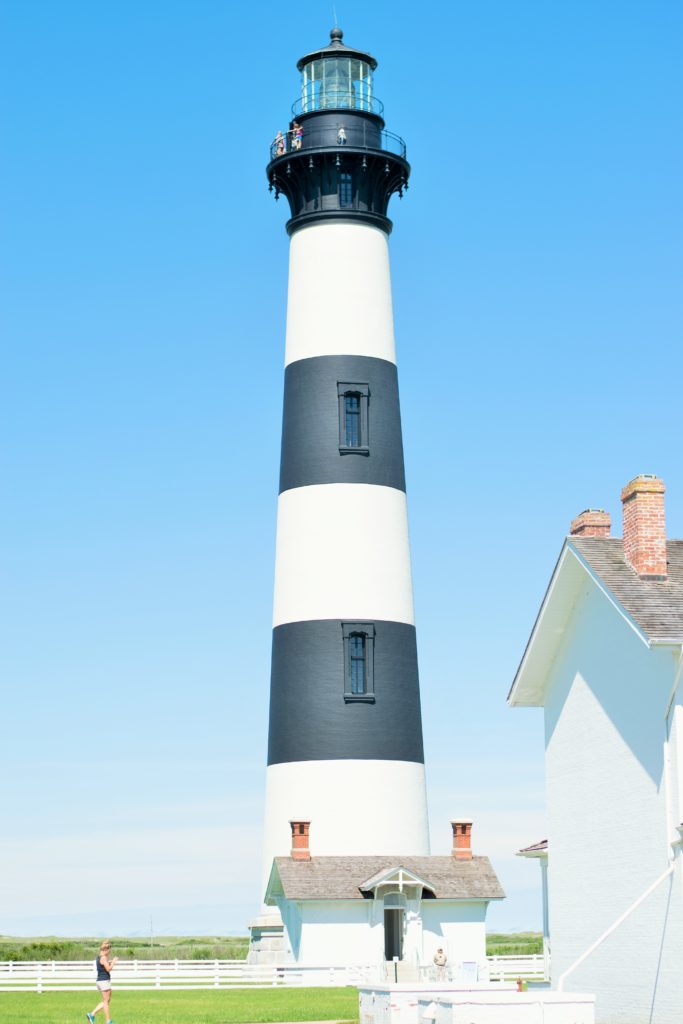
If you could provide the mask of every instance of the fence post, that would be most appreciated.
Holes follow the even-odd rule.
[[[38,967],[37,987],[37,991],[39,994],[43,992],[42,978],[42,964],[39,964]]]
[[[137,975],[138,969],[138,960],[136,959],[135,958],[133,962],[134,966],[134,973],[136,973]]]
[[[219,968],[219,963],[217,958],[214,962],[215,974],[214,987],[220,987]]]
[[[160,968],[160,964],[158,961],[156,964],[156,971],[155,988],[161,988]]]

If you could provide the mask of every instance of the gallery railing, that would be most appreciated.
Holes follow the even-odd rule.
[[[406,159],[406,144],[400,136],[386,130],[380,130],[367,121],[360,125],[346,126],[341,117],[335,126],[313,127],[302,126],[301,130],[294,129],[277,135],[270,146],[270,160],[304,150],[328,149],[332,147],[338,147],[340,154],[345,149],[388,152]]]

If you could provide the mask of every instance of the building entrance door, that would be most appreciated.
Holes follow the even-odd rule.
[[[385,960],[392,961],[394,957],[403,958],[403,917],[404,913],[403,909],[384,909],[384,930],[385,952]]]

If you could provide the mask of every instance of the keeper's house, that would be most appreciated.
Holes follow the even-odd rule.
[[[545,708],[548,843],[521,851],[524,856],[538,855],[543,868],[547,857],[547,907],[543,916],[549,927],[552,988],[595,993],[598,1024],[680,1024],[683,1019],[683,896],[681,842],[683,831],[683,540],[666,540],[663,481],[646,475],[634,478],[623,490],[623,539],[610,537],[610,516],[602,510],[587,509],[572,522],[508,699],[513,706]]]
[[[485,920],[488,903],[505,897],[494,871],[487,857],[471,855],[471,821],[453,821],[453,850],[451,856],[313,856],[309,847],[310,821],[292,821],[292,855],[275,857],[266,892],[266,904],[280,909],[285,932],[284,961],[307,966],[353,964],[377,965],[397,958],[412,969],[429,964],[439,946],[448,954],[449,976],[486,979]]]

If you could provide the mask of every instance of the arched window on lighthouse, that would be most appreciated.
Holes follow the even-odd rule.
[[[374,643],[375,631],[373,623],[342,623],[344,650],[344,698],[346,702],[374,702]]]
[[[345,382],[338,382],[339,417],[339,448],[340,454],[348,454],[353,453],[369,455],[369,435],[368,422],[369,400],[369,386],[365,384]]]

